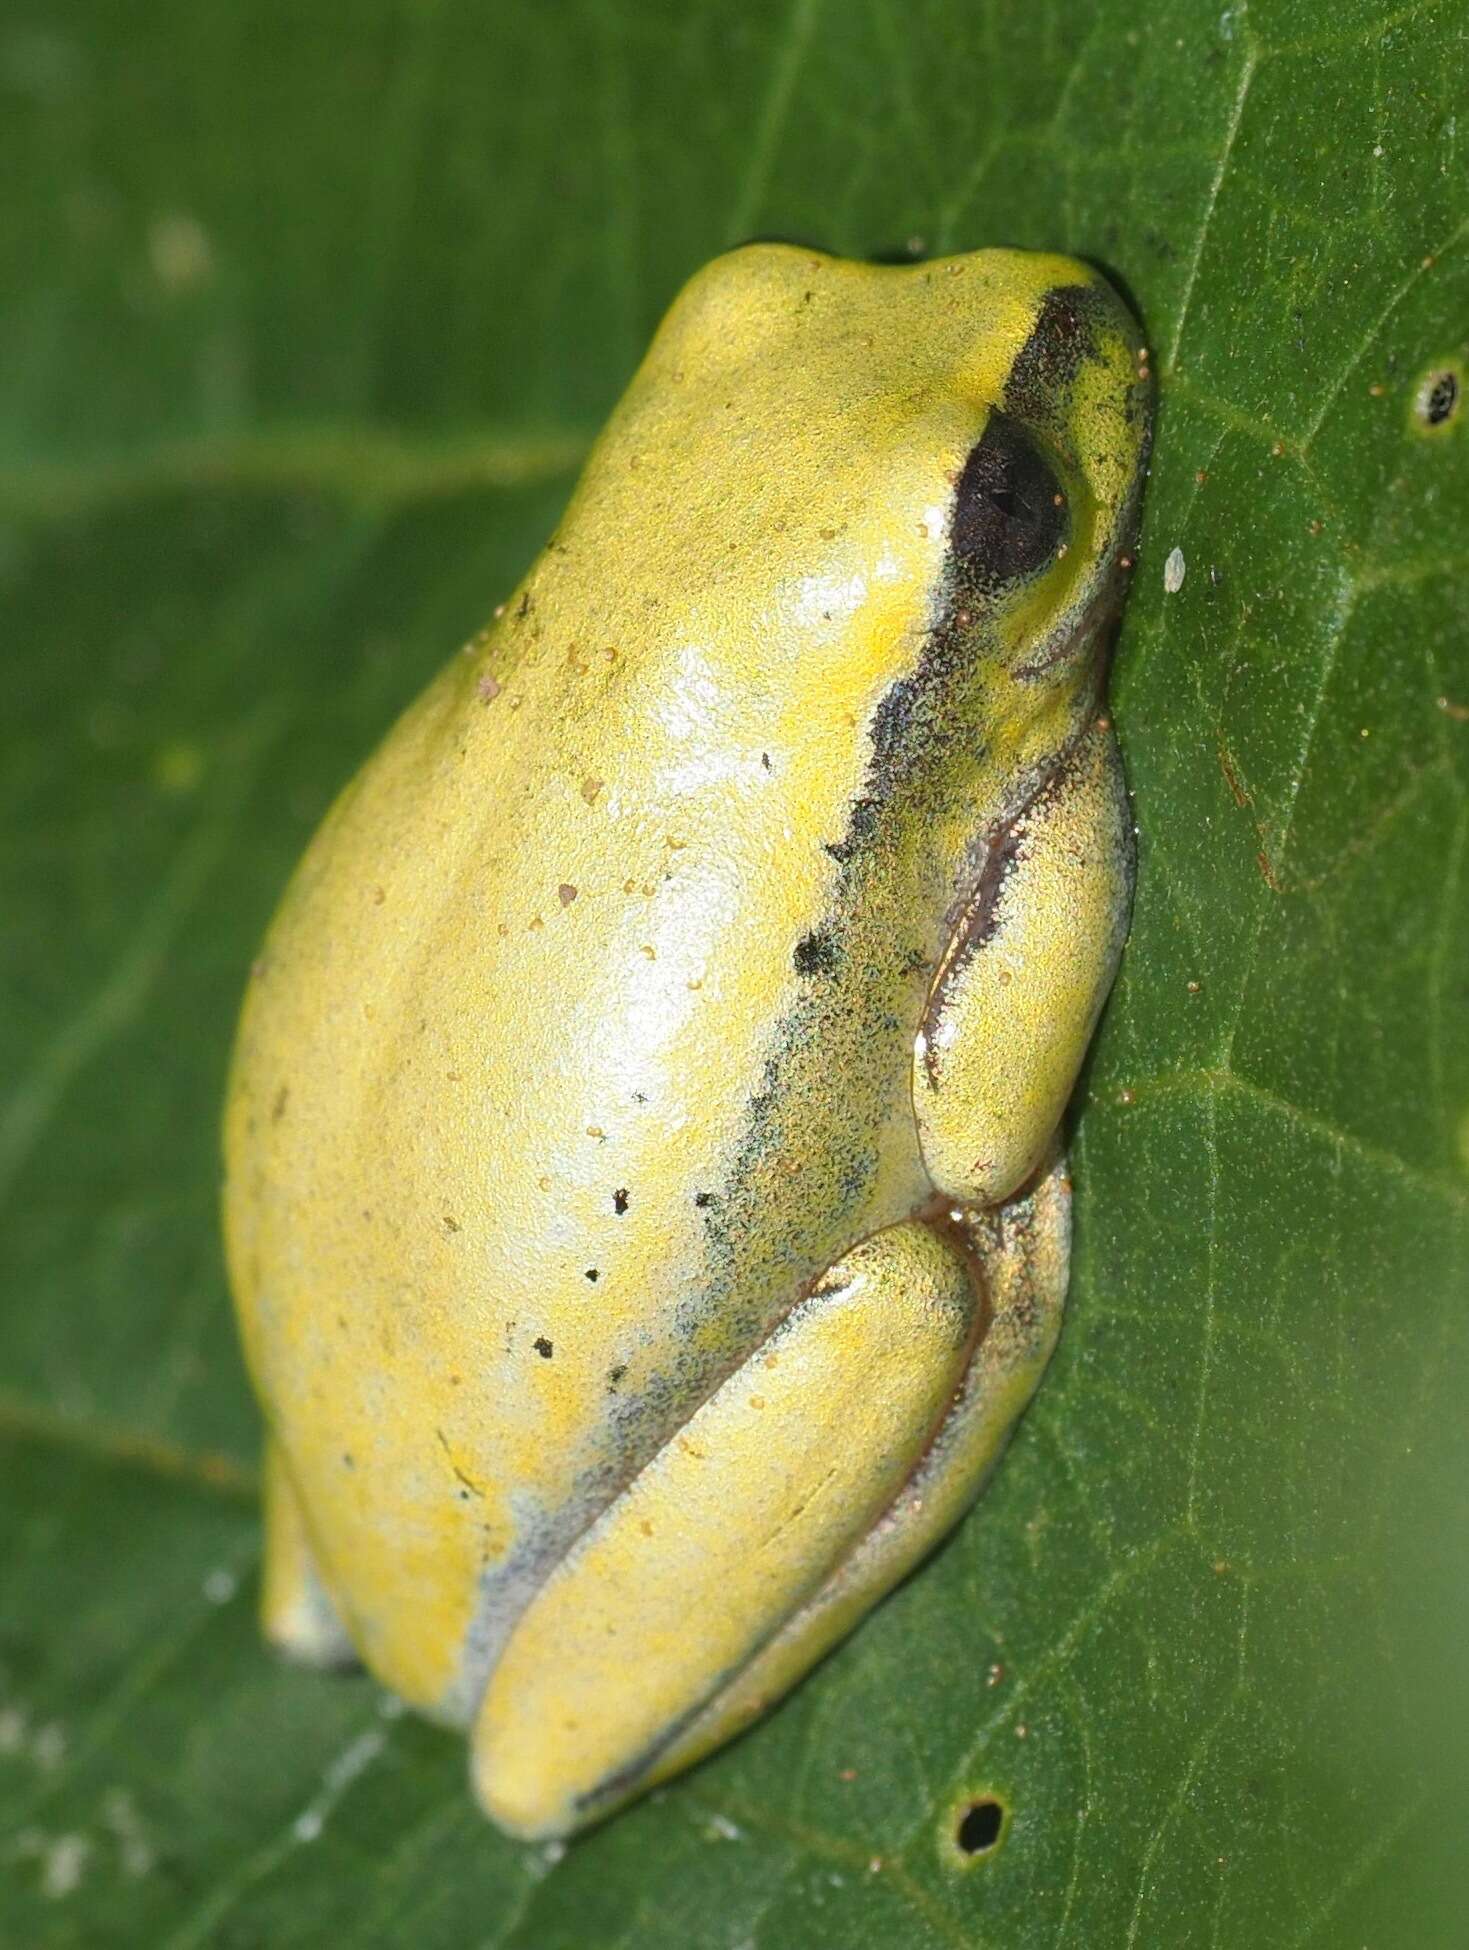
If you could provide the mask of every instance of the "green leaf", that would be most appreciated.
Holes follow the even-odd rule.
[[[351,1],[323,10],[284,0],[17,0],[0,25],[0,588],[5,616],[0,1064],[0,1942],[19,1945],[747,1946],[1444,1945],[1462,1936],[1469,1357],[1469,598],[1469,408],[1427,427],[1422,381],[1469,359],[1467,3],[910,0]],[[850,254],[1016,242],[1093,256],[1131,291],[1153,342],[1162,398],[1140,564],[1112,692],[1136,798],[1142,871],[1127,962],[1078,1103],[1078,1256],[1061,1352],[991,1492],[948,1547],[752,1737],[563,1853],[509,1844],[475,1814],[458,1742],[388,1708],[373,1684],[284,1671],[254,1637],[256,1422],[235,1348],[216,1240],[217,1112],[233,1015],[251,954],[286,874],[339,782],[527,564],[666,301],[701,260],[753,233],[801,237]],[[990,1794],[1008,1811],[997,1847],[966,1860],[953,1840],[968,1801]]]

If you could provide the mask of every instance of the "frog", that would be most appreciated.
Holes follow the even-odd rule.
[[[1053,253],[992,248],[919,263],[865,263],[786,243],[751,243],[712,261],[679,292],[527,576],[401,718],[332,805],[290,881],[246,986],[224,1111],[224,1239],[246,1362],[264,1416],[262,1626],[269,1644],[307,1666],[364,1665],[400,1702],[468,1736],[472,1789],[491,1820],[527,1841],[568,1837],[723,1746],[781,1698],[952,1530],[989,1480],[1057,1344],[1067,1286],[1071,1199],[1062,1118],[1124,947],[1134,874],[1130,801],[1105,699],[1105,665],[1128,584],[1151,426],[1147,352],[1131,313],[1099,270]]]

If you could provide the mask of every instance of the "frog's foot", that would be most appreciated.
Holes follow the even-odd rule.
[[[472,1773],[481,1802],[500,1825],[529,1838],[563,1834],[600,1818],[634,1794],[702,1757],[774,1701],[934,1544],[973,1498],[1037,1381],[1053,1342],[1065,1274],[1065,1181],[1059,1169],[997,1216],[908,1220],[867,1238],[819,1278],[767,1340],[660,1451],[561,1564],[521,1618],[489,1682],[473,1732]]]
[[[294,1662],[320,1669],[346,1669],[359,1664],[358,1655],[318,1570],[295,1492],[276,1442],[266,1442],[263,1495],[265,1540],[260,1611],[262,1632],[271,1645]]]

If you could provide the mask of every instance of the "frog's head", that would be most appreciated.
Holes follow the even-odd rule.
[[[1025,293],[1024,336],[1016,343],[1014,318],[999,312],[976,318],[973,345],[939,380],[940,410],[972,415],[976,433],[958,470],[948,508],[933,634],[959,638],[982,671],[986,722],[1010,725],[1023,746],[1028,732],[1089,710],[1098,693],[1103,653],[1126,591],[1149,439],[1150,375],[1136,324],[1104,280],[1076,261],[988,252],[961,265],[1002,257],[1008,278]]]
[[[563,538],[595,537],[601,573],[614,569],[627,612],[661,615],[680,644],[698,643],[706,672],[737,687],[829,756],[858,724],[877,742],[907,718],[925,754],[968,752],[999,776],[1042,761],[1094,707],[1109,624],[1121,601],[1148,439],[1149,376],[1137,326],[1105,280],[1076,259],[1001,249],[897,268],[847,261],[791,246],[760,244],[718,258],[684,287],[592,461]]]

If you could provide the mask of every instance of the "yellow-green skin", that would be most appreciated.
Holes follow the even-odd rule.
[[[226,1239],[248,1361],[268,1423],[265,1629],[287,1651],[325,1664],[355,1654],[413,1706],[470,1730],[475,1789],[495,1820],[524,1836],[566,1834],[710,1750],[777,1698],[934,1544],[974,1497],[1039,1379],[1059,1327],[1068,1249],[1068,1190],[1055,1132],[1121,949],[1130,892],[1131,835],[1119,764],[1100,700],[1106,636],[1121,599],[1147,440],[1147,375],[1134,324],[1097,275],[1067,258],[997,251],[897,269],[760,245],[713,262],[683,290],[592,455],[560,527],[512,599],[407,713],[335,805],[294,877],[249,986],[226,1111]]]

